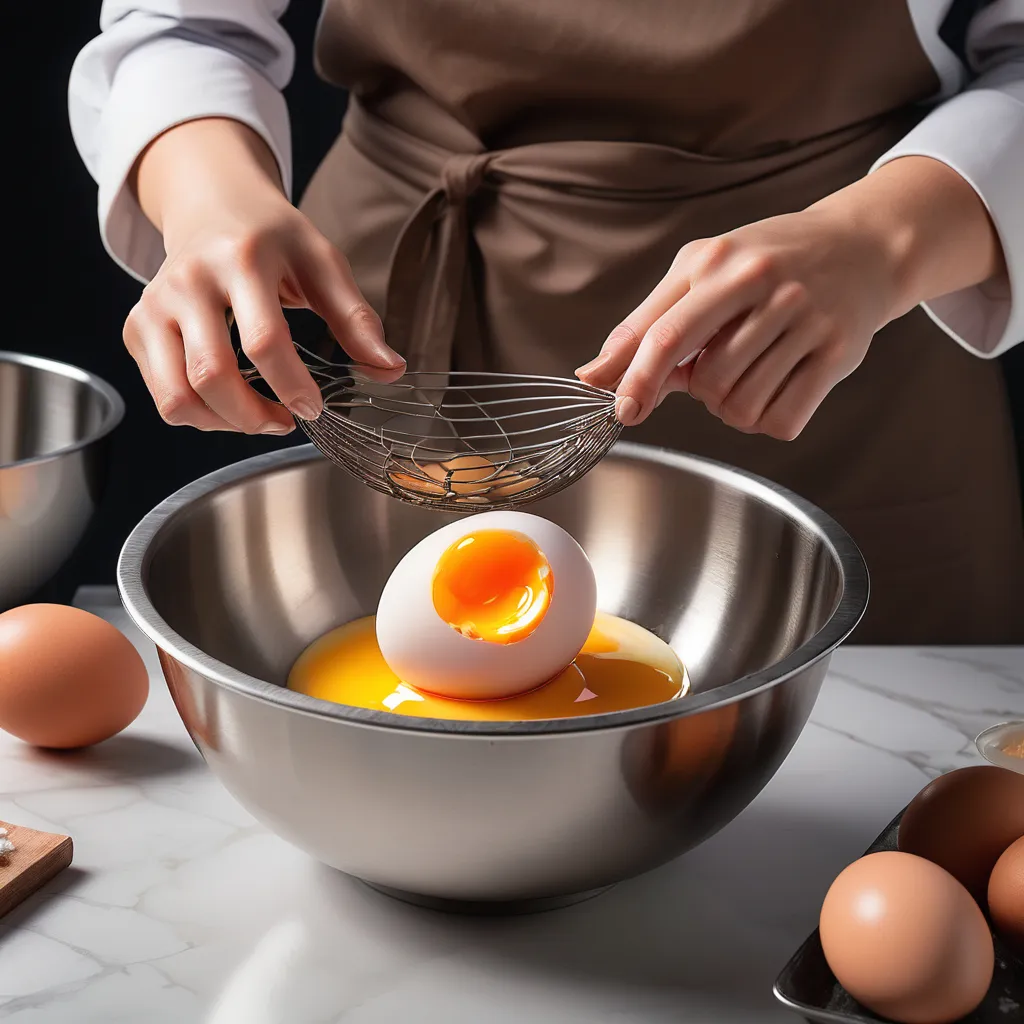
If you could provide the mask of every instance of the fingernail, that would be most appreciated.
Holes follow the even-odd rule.
[[[589,374],[597,369],[607,362],[609,357],[607,353],[600,354],[591,361],[578,368],[575,372],[578,376]]]
[[[626,426],[632,425],[636,420],[641,410],[638,402],[630,396],[624,396],[617,399],[615,405],[615,411],[619,422]]]
[[[398,353],[385,347],[377,349],[375,357],[377,364],[380,368],[395,369],[405,366],[407,362],[405,358]]]
[[[258,429],[257,433],[262,434],[283,436],[289,434],[295,429],[293,425],[282,424],[275,421],[270,421],[265,423]]]
[[[322,410],[318,410],[311,400],[302,396],[293,400],[289,405],[290,410],[297,416],[306,421],[312,421],[318,418]]]

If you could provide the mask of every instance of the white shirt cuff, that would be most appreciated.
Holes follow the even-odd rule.
[[[932,319],[959,343],[980,357],[994,358],[1024,340],[1024,185],[1021,178],[1024,165],[1024,103],[1003,91],[981,87],[962,92],[935,109],[901,141],[878,160],[872,170],[898,157],[914,155],[934,158],[953,168],[975,189],[990,214],[1003,249],[1007,270],[1006,279],[957,291],[922,304]]]
[[[99,221],[104,245],[114,260],[136,279],[146,282],[156,274],[165,257],[162,238],[144,214],[126,181],[135,163],[147,145],[167,129],[190,120],[212,116],[227,117],[245,124],[263,137],[276,159],[287,194],[291,194],[291,152],[288,110],[282,94],[266,77],[238,56],[217,48],[175,38],[161,38],[131,51],[119,63],[108,100],[103,109],[99,135]]]

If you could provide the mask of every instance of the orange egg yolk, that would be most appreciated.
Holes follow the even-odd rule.
[[[533,690],[504,699],[469,701],[440,697],[407,685],[391,671],[380,652],[373,615],[333,628],[304,651],[289,673],[287,686],[294,691],[335,703],[416,718],[470,721],[527,721],[570,718],[621,711],[681,698],[688,692],[689,682],[677,656],[666,643],[638,625],[598,611],[589,638],[575,661],[553,680]],[[670,736],[665,769],[675,776],[706,754],[708,743],[702,739],[706,715],[681,719],[679,723],[699,723],[698,736],[687,726],[675,740]],[[717,743],[722,738],[713,729],[707,741]],[[720,710],[735,710],[734,704]]]
[[[534,631],[547,613],[553,592],[554,580],[550,565],[536,544],[524,534],[503,530],[482,530],[463,537],[449,547],[438,560],[432,583],[432,600],[437,614],[455,630],[467,638],[500,644],[510,644],[524,639]]]

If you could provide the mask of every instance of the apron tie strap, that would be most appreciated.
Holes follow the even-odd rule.
[[[713,157],[648,143],[594,141],[543,142],[487,151],[480,140],[467,136],[462,151],[427,140],[394,125],[356,101],[350,103],[345,122],[345,137],[367,160],[421,190],[422,198],[402,227],[392,252],[384,294],[384,324],[389,343],[406,357],[410,370],[450,371],[458,328],[472,312],[468,259],[470,252],[469,204],[482,187],[500,191],[512,199],[533,194],[575,196],[588,203],[646,207],[657,206],[666,224],[649,237],[660,238],[671,231],[678,208],[767,178],[796,173],[814,159],[825,159],[862,137],[869,141],[880,131],[895,139],[904,128],[887,117],[871,119],[800,143],[744,158]],[[449,116],[438,110],[435,115],[440,121]],[[459,351],[473,360],[472,351]]]
[[[404,226],[393,253],[387,286],[384,322],[389,344],[405,354],[410,371],[451,369],[455,335],[466,274],[469,228],[467,203],[483,183],[492,154],[452,154],[442,165],[439,184],[426,195]]]

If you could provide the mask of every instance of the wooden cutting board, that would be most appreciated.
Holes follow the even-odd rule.
[[[73,841],[69,836],[47,833],[7,823],[0,819],[0,828],[7,831],[6,839],[16,847],[13,851],[0,856],[0,918],[72,863]]]

